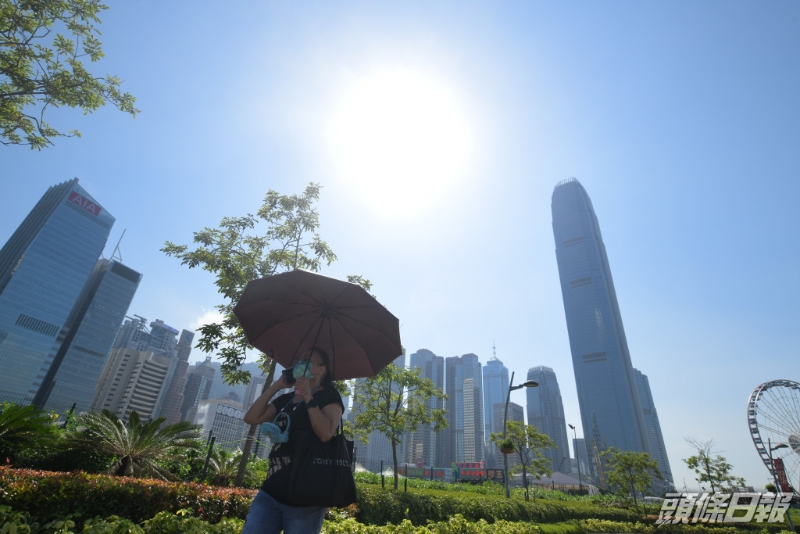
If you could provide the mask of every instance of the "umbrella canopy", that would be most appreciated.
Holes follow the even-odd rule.
[[[330,359],[329,370],[334,380],[374,376],[402,353],[399,332],[399,321],[362,287],[304,270],[297,270],[250,281],[233,311],[251,344],[272,357],[286,368],[292,367],[309,348],[316,347],[326,351]]]

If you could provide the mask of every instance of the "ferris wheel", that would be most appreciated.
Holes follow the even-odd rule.
[[[748,422],[752,440],[773,481],[777,481],[780,491],[797,493],[797,488],[800,488],[800,383],[788,380],[773,380],[760,385],[751,394],[748,403]]]

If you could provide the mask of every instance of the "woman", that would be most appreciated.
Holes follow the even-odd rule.
[[[294,506],[292,502],[287,502],[280,488],[285,488],[291,468],[290,462],[297,434],[302,431],[311,432],[323,442],[327,442],[336,434],[344,409],[341,397],[333,385],[328,368],[329,361],[326,353],[319,348],[305,353],[295,368],[306,372],[296,380],[294,392],[281,395],[270,403],[270,399],[280,390],[289,386],[284,374],[257,398],[244,416],[244,421],[250,425],[273,421],[284,433],[288,425],[288,441],[275,443],[270,453],[268,476],[250,507],[242,534],[279,534],[282,530],[287,534],[320,533],[327,507]]]

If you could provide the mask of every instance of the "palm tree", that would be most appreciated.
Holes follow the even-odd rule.
[[[165,468],[159,465],[157,461],[170,459],[186,449],[199,448],[197,426],[185,421],[161,427],[166,418],[161,418],[145,423],[141,421],[138,413],[134,411],[129,414],[127,425],[113,413],[107,410],[100,412],[87,412],[79,415],[73,428],[68,431],[68,439],[74,443],[104,454],[113,455],[116,459],[107,472],[117,476],[150,476],[168,480],[178,479]]]
[[[15,404],[6,402],[0,404],[0,454],[4,457],[15,452],[23,447],[51,441],[53,434],[52,419],[47,413],[32,406],[23,407]]]
[[[230,486],[237,476],[242,455],[242,451],[238,448],[233,451],[230,451],[218,448],[214,448],[211,454],[209,464],[209,468],[211,475],[209,482],[214,485],[221,486]]]

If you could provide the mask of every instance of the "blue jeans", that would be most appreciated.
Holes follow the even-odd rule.
[[[323,507],[311,507],[291,506],[278,502],[263,490],[259,490],[249,509],[243,529],[241,534],[278,534],[282,531],[286,534],[318,534],[321,530],[327,509]]]

